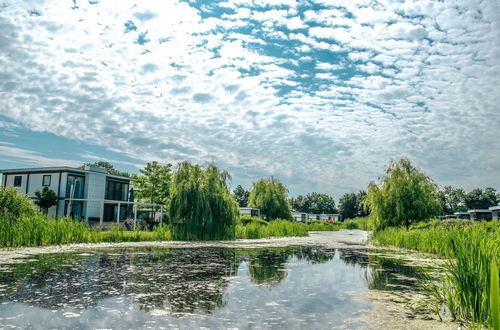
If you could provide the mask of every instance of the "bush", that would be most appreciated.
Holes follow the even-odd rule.
[[[1,186],[0,189],[0,218],[3,220],[9,219],[12,220],[24,216],[30,216],[35,214],[36,210],[32,201],[27,195],[21,194],[13,187],[5,187]]]
[[[243,216],[241,217],[240,218],[240,222],[245,225],[249,224],[250,223],[257,223],[263,225],[268,225],[268,222],[264,220],[257,217]]]

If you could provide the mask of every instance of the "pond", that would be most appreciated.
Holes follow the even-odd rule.
[[[369,299],[360,299],[358,294],[371,290],[416,290],[423,275],[423,268],[408,266],[398,260],[370,254],[366,248],[331,248],[323,246],[292,246],[248,249],[222,247],[170,248],[155,247],[100,249],[54,254],[45,254],[22,259],[17,263],[2,266],[0,278],[0,328],[193,328],[284,328],[289,329],[345,327],[355,328],[364,326],[355,319],[373,307]]]

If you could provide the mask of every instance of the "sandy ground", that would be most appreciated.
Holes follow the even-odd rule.
[[[27,261],[20,258],[28,258],[33,255],[82,251],[93,249],[131,247],[158,247],[181,248],[206,247],[252,248],[271,247],[282,247],[294,245],[321,245],[333,248],[367,248],[369,233],[361,230],[342,230],[335,232],[310,232],[310,237],[296,237],[261,239],[246,239],[230,241],[190,242],[181,241],[149,242],[102,243],[92,244],[75,244],[59,246],[14,248],[15,249],[0,249],[0,265]],[[420,293],[394,292],[373,290],[363,294],[352,293],[358,300],[369,301],[374,305],[372,309],[364,311],[360,317],[344,320],[344,324],[339,324],[337,328],[352,328],[355,323],[358,328],[369,329],[457,329],[460,325],[449,322],[442,322],[432,313],[426,311],[422,312],[421,304],[429,298]],[[394,249],[393,253],[388,254],[387,256],[406,260],[408,265],[440,265],[443,261],[424,254],[410,254],[404,250]],[[385,253],[373,249],[372,253],[385,255]]]

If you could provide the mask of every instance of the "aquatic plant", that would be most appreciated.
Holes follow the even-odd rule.
[[[460,321],[476,324],[489,324],[492,319],[492,310],[494,299],[492,295],[491,274],[493,266],[493,258],[500,258],[500,222],[490,222],[489,223],[457,224],[435,225],[407,231],[403,228],[390,228],[374,233],[374,244],[396,246],[425,252],[434,253],[447,258],[446,271],[441,285],[434,286],[430,291],[435,297],[439,304],[443,303],[447,305],[453,318]]]
[[[277,219],[270,222],[266,225],[258,222],[250,222],[246,225],[239,224],[236,228],[236,238],[255,238],[278,237],[301,236],[308,236],[309,227],[305,224],[297,222],[286,220]]]

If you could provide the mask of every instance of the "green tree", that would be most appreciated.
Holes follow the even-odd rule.
[[[174,175],[170,191],[171,198],[169,212],[175,239],[192,240],[206,240],[233,239],[235,235],[235,229],[239,216],[238,205],[229,191],[227,181],[231,179],[228,172],[219,170],[215,165],[210,165],[205,169],[198,165],[193,165],[187,161],[179,164],[178,169]]]
[[[250,193],[248,206],[260,208],[262,214],[265,216],[266,220],[283,219],[292,219],[290,207],[288,200],[288,190],[286,186],[278,180],[274,178],[269,179],[261,179],[254,183]]]
[[[321,214],[331,214],[337,212],[335,201],[332,197],[326,194],[316,193],[318,192],[313,192],[304,196],[299,194],[297,197],[290,200],[292,208],[297,211],[306,213]]]
[[[241,185],[239,185],[234,189],[233,194],[235,199],[241,208],[242,207],[247,207],[250,193],[249,191],[244,189]]]
[[[154,213],[159,210],[159,206],[168,207],[169,196],[172,179],[172,165],[170,164],[163,165],[155,161],[147,163],[144,169],[140,169],[141,175],[134,175],[133,177],[137,180],[134,184],[134,187],[137,188],[136,195],[137,199],[150,203],[160,205],[153,208],[153,218],[155,217]]]
[[[437,186],[431,179],[418,169],[414,167],[407,158],[402,158],[397,162],[391,161],[385,171],[385,176],[382,177],[379,184],[371,182],[368,187],[368,192],[365,201],[365,205],[371,210],[370,219],[372,223],[372,228],[378,229],[382,229],[389,226],[395,226],[406,225],[407,231],[411,223],[418,221],[425,220],[442,212],[437,196]]]
[[[339,211],[342,216],[343,221],[356,217],[358,214],[358,201],[357,194],[355,193],[347,193],[343,195],[342,195],[339,200]]]
[[[127,172],[123,172],[118,170],[110,163],[106,161],[97,161],[99,162],[89,163],[85,163],[81,166],[78,168],[83,169],[88,165],[89,166],[94,166],[104,168],[106,169],[108,174],[120,176],[130,177],[131,175]]]
[[[356,195],[356,199],[357,209],[356,216],[361,217],[365,217],[369,215],[369,209],[364,207],[364,203],[367,195],[367,192],[363,190],[360,190]]]
[[[20,217],[27,215],[33,215],[35,211],[32,200],[26,195],[19,193],[16,188],[12,187],[6,187],[0,186],[0,221],[4,221],[5,219],[14,220]]]
[[[465,200],[466,195],[463,189],[459,188],[455,188],[451,186],[446,186],[438,191],[437,195],[442,208],[445,214],[452,214],[456,212],[462,212],[467,211]]]
[[[35,203],[38,206],[47,214],[49,208],[56,205],[57,203],[58,198],[55,192],[47,187],[43,187],[42,191],[36,191],[35,194],[36,198]]]
[[[465,204],[468,209],[486,209],[492,206],[497,205],[498,199],[495,188],[487,188],[483,191],[482,189],[477,188],[466,194],[465,199]]]

